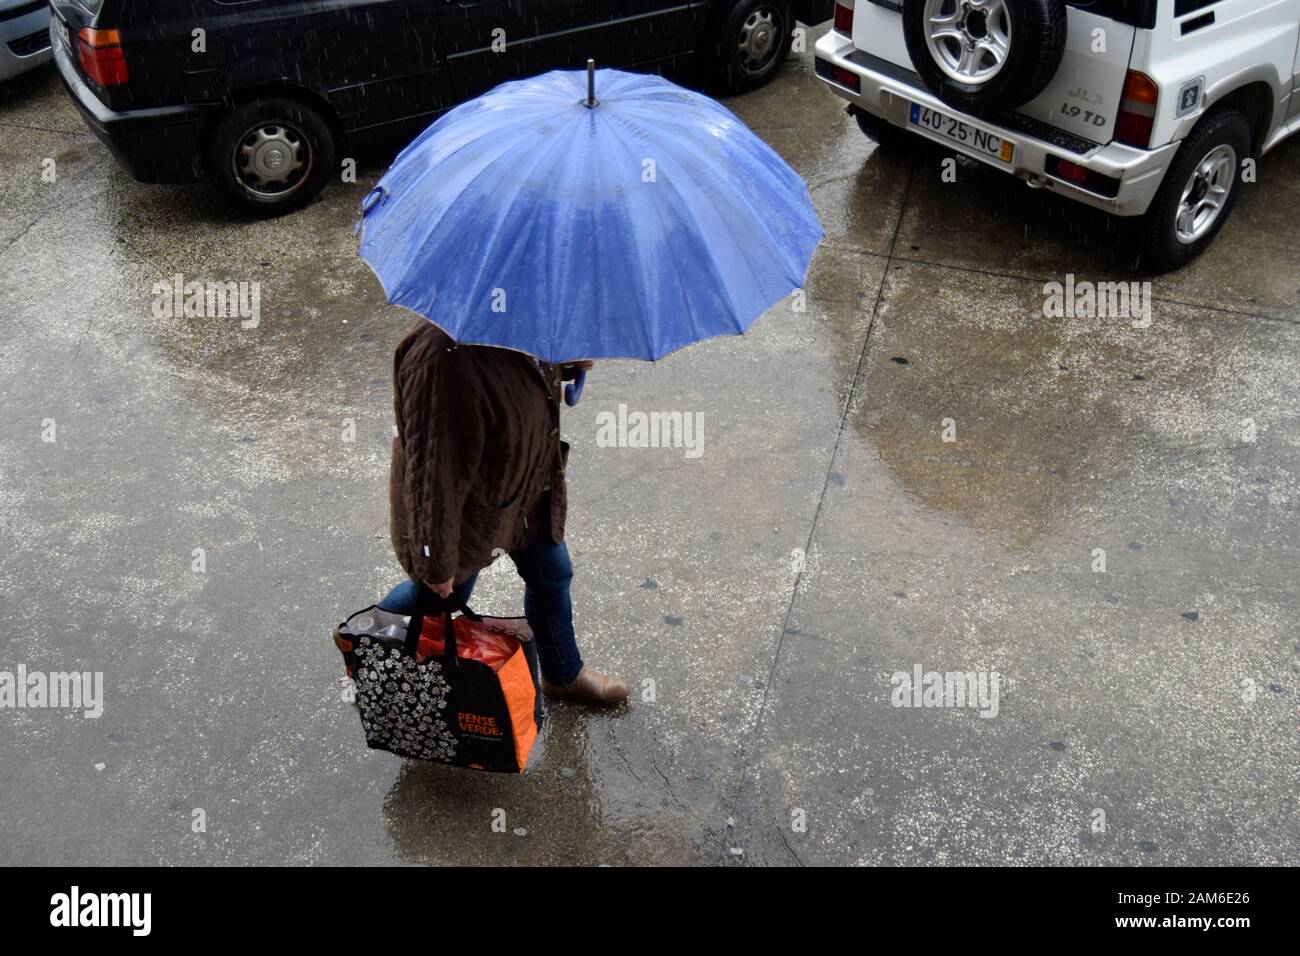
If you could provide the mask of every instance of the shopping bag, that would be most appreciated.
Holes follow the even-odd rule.
[[[422,587],[416,613],[408,617],[371,606],[350,616],[336,629],[335,640],[354,685],[356,703],[368,746],[402,756],[488,771],[522,773],[545,718],[536,645],[525,619],[481,616],[456,599],[443,600]]]

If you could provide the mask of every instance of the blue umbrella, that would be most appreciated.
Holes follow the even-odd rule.
[[[458,343],[507,347],[554,363],[614,357],[654,360],[688,344],[719,335],[743,333],[761,313],[802,285],[810,258],[823,233],[802,179],[720,103],[655,76],[592,68],[587,71],[557,71],[502,85],[444,115],[403,150],[363,203],[361,255],[377,274],[389,301],[427,317]],[[572,405],[581,389],[581,380],[568,395]]]

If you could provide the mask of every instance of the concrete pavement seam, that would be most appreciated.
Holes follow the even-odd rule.
[[[915,174],[914,167],[910,172],[899,209],[894,234],[877,289],[854,376],[848,392],[816,507],[810,525],[805,544],[805,555],[810,553],[847,421],[852,411],[870,345],[870,338],[883,299],[891,265],[896,258],[892,255],[902,225]],[[780,655],[803,577],[801,570],[796,574],[769,671],[751,740],[757,741],[762,727]],[[751,748],[747,746],[741,763],[739,780],[732,798],[729,816],[734,818],[750,764]],[[803,866],[802,861],[781,832],[787,851]]]
[[[923,265],[934,268],[945,269],[983,276],[1033,283],[1048,281],[1040,277],[1024,274],[982,269],[934,260],[896,255],[845,245],[832,239],[828,241],[830,245],[841,247],[854,254],[907,264]],[[1152,295],[1152,302],[1156,302],[1240,317],[1296,325],[1300,325],[1300,315],[1274,315],[1200,303],[1189,302],[1164,296]]]
[[[35,125],[16,123],[0,120],[0,127],[37,131],[58,135],[73,136],[89,140],[93,138],[87,130],[62,130]]]
[[[23,230],[6,243],[0,251],[0,258],[5,255],[37,225],[59,208],[54,200],[60,197],[56,194],[62,190],[57,190],[51,202],[45,205],[37,215],[25,226]],[[90,166],[89,171],[94,172],[104,165],[107,160],[107,156],[101,158]]]

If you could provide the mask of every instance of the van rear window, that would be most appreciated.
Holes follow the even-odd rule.
[[[1136,27],[1150,29],[1155,27],[1156,0],[1065,0],[1068,6],[1088,11]]]

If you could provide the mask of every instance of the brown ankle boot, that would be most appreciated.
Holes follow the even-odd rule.
[[[631,685],[622,678],[601,673],[588,666],[584,666],[575,680],[569,684],[557,685],[542,679],[542,690],[547,697],[574,700],[604,706],[614,706],[624,701],[631,693]]]

